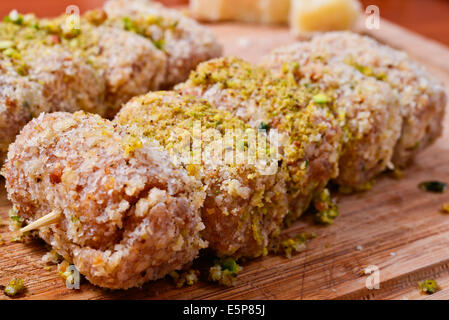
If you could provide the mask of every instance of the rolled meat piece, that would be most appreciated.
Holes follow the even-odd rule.
[[[124,29],[141,35],[149,39],[160,49],[167,55],[166,75],[163,88],[169,88],[187,79],[191,70],[192,70],[201,62],[216,58],[222,55],[223,49],[216,39],[212,32],[199,24],[194,20],[176,10],[165,8],[160,3],[144,0],[109,0],[104,4],[104,9],[109,18],[107,22]]]
[[[294,45],[279,49],[262,59],[262,66],[271,69],[277,76],[284,77],[293,76],[297,78],[300,85],[319,88],[326,91],[328,98],[333,100],[343,133],[343,144],[339,167],[339,175],[335,181],[346,192],[369,189],[371,187],[373,178],[390,166],[392,160],[394,148],[399,138],[402,125],[402,119],[397,95],[388,84],[367,76],[348,65],[326,60],[332,47],[316,45],[312,42],[301,42]],[[294,68],[288,68],[293,64]]]
[[[14,210],[27,224],[52,212],[61,215],[58,223],[40,228],[38,235],[75,266],[93,284],[110,289],[128,289],[159,278],[190,263],[206,244],[200,237],[200,232],[204,227],[199,213],[204,200],[204,193],[201,183],[173,164],[158,144],[145,138],[134,138],[119,126],[98,116],[78,112],[74,114],[65,113],[42,114],[26,125],[15,142],[11,145],[3,173],[5,177],[8,197],[14,205]]]
[[[274,170],[266,170],[267,166],[259,166],[257,161],[251,161],[248,155],[256,143],[250,137],[252,132],[254,136],[258,134],[242,121],[228,112],[216,109],[203,100],[192,97],[183,97],[173,92],[157,92],[134,98],[122,108],[115,120],[120,125],[127,125],[130,132],[134,133],[136,137],[149,137],[156,140],[179,162],[194,176],[201,180],[206,189],[206,198],[202,211],[202,217],[205,227],[202,233],[203,239],[209,242],[209,246],[218,256],[255,257],[266,255],[270,239],[278,235],[288,210],[285,182],[285,171],[278,167],[278,159],[274,158]],[[237,151],[247,155],[241,161],[237,160]],[[264,153],[273,146],[267,141]],[[225,160],[225,154],[230,155],[229,162]],[[261,133],[261,139],[269,138]]]
[[[415,155],[430,145],[441,135],[443,127],[442,123],[447,102],[447,95],[441,81],[429,73],[425,68],[414,61],[404,52],[396,50],[386,45],[381,44],[372,38],[349,32],[332,32],[314,37],[309,44],[297,44],[288,48],[277,50],[272,56],[279,57],[289,55],[296,51],[296,57],[309,55],[309,60],[319,56],[323,64],[333,64],[348,65],[359,73],[376,80],[380,83],[386,83],[398,93],[400,113],[403,119],[400,137],[395,147],[392,160],[395,166],[403,167],[412,161]],[[300,53],[305,46],[312,48],[306,53]]]
[[[56,43],[46,44],[52,41],[45,32],[35,28],[19,26],[13,23],[0,23],[0,42],[1,46],[0,55],[0,127],[3,133],[0,139],[0,161],[3,162],[9,145],[27,122],[42,112],[64,111],[73,112],[79,110],[98,113],[102,115],[106,115],[106,107],[104,103],[105,84],[102,78],[93,67],[62,46]],[[26,21],[31,26],[34,22],[33,17],[27,17]]]
[[[103,94],[107,111],[105,115],[109,118],[113,118],[123,104],[133,97],[159,88],[165,79],[166,59],[164,53],[159,50],[148,40],[136,34],[106,24],[105,20],[102,24],[96,25],[83,18],[79,19],[79,30],[70,24],[67,15],[54,19],[38,21],[39,28],[44,30],[72,52],[76,56],[90,64],[103,79],[106,87]]]
[[[312,198],[320,194],[331,179],[338,176],[338,163],[341,146],[341,130],[334,113],[331,101],[319,101],[316,97],[323,93],[316,90],[310,90],[304,86],[299,86],[294,78],[279,79],[263,68],[254,66],[238,58],[228,57],[203,63],[192,73],[188,81],[176,88],[183,94],[201,97],[209,101],[213,106],[230,112],[244,121],[254,128],[261,128],[278,131],[281,157],[281,165],[285,167],[288,173],[287,184],[287,189],[290,205],[290,212],[289,219],[295,219],[301,215],[309,205]]]
[[[0,139],[0,161],[3,162],[8,146],[14,139],[21,127],[40,112],[63,111],[72,112],[82,110],[99,114],[111,118],[117,113],[121,106],[134,96],[172,85],[186,79],[190,70],[200,62],[222,54],[222,49],[210,31],[200,26],[194,21],[173,10],[167,9],[159,5],[131,1],[123,2],[118,1],[105,5],[111,16],[110,19],[104,10],[95,10],[87,13],[82,17],[64,15],[54,19],[37,19],[33,14],[21,15],[14,12],[0,24],[0,67],[2,87],[0,94],[0,127],[6,133]],[[142,11],[142,15],[136,14],[137,9]]]

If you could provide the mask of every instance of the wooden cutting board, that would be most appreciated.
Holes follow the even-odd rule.
[[[371,192],[342,197],[340,203],[341,215],[332,226],[324,227],[316,226],[308,215],[285,232],[293,233],[314,232],[318,237],[309,242],[307,250],[290,259],[274,256],[243,263],[244,269],[233,288],[225,288],[202,281],[191,287],[176,289],[170,280],[162,280],[145,285],[142,289],[113,292],[95,287],[84,281],[78,291],[67,290],[55,267],[45,270],[41,260],[42,255],[47,251],[44,244],[38,239],[26,244],[8,242],[11,237],[7,227],[0,227],[0,233],[6,243],[0,246],[0,284],[6,284],[12,277],[22,277],[28,290],[25,299],[113,299],[117,298],[162,299],[436,299],[449,298],[449,215],[441,214],[440,209],[443,202],[449,202],[449,193],[439,195],[422,192],[417,186],[420,182],[434,179],[449,182],[449,131],[445,130],[444,136],[432,147],[418,157],[415,164],[406,170],[404,179],[399,181],[382,175]],[[227,55],[237,55],[254,62],[274,48],[291,43],[295,40],[284,27],[260,27],[237,24],[221,24],[211,26],[225,46]],[[380,30],[368,33],[391,46],[405,50],[438,75],[449,86],[449,49],[383,20]],[[381,284],[379,289],[368,290],[365,286],[368,276],[361,276],[361,269],[372,265],[378,267]],[[442,290],[430,296],[420,294],[417,282],[430,278],[436,279]],[[0,184],[0,215],[6,222],[10,205],[6,198],[3,180]]]

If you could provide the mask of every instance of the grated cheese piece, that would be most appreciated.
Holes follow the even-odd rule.
[[[352,29],[359,15],[361,8],[359,1],[355,0],[292,0],[290,16],[290,23],[292,31],[296,35],[306,34],[312,32],[342,30]]]
[[[255,23],[272,24],[287,23],[288,19],[290,4],[290,0],[190,0],[190,9],[193,16],[197,19],[207,21],[221,21],[228,20]]]

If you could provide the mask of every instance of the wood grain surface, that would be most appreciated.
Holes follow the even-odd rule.
[[[449,194],[430,194],[419,190],[417,186],[420,182],[434,179],[449,182],[449,124],[447,120],[445,134],[436,144],[418,157],[415,164],[407,169],[403,180],[395,180],[386,175],[380,177],[372,191],[340,198],[340,215],[333,226],[323,227],[315,225],[311,216],[306,216],[284,233],[315,232],[318,238],[311,240],[306,250],[290,259],[272,256],[243,263],[244,269],[233,288],[225,288],[202,281],[191,287],[176,289],[170,280],[166,279],[147,284],[143,288],[126,291],[109,291],[94,287],[84,280],[79,291],[67,290],[55,267],[45,270],[40,258],[48,251],[42,241],[34,240],[25,244],[8,242],[11,236],[6,226],[0,227],[0,233],[6,243],[0,246],[0,284],[4,284],[14,277],[22,277],[28,290],[23,299],[449,299],[449,216],[440,212],[442,202],[449,202]],[[234,24],[211,25],[226,49],[226,53],[240,56],[254,62],[261,56],[274,48],[294,41],[287,29],[282,27],[273,28]],[[381,29],[371,34],[382,41],[400,49],[404,49],[438,75],[445,83],[449,85],[449,49],[383,20]],[[367,276],[361,276],[361,270],[371,265],[376,266],[380,274],[380,289],[368,290],[366,286]],[[442,290],[433,295],[420,295],[417,282],[429,278],[436,278]],[[6,198],[3,182],[0,182],[0,216],[6,221],[10,204]]]

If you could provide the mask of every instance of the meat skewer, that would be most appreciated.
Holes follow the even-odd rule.
[[[19,230],[19,234],[23,235],[27,232],[33,231],[59,222],[62,216],[62,212],[59,210],[55,210],[50,213],[24,227]]]
[[[313,55],[313,50],[305,46],[301,62],[282,51],[264,60],[275,73],[233,57],[212,60],[201,64],[191,75],[187,82],[178,86],[175,92],[158,92],[135,98],[125,105],[113,122],[80,113],[70,116],[58,113],[39,117],[26,127],[11,148],[4,172],[7,182],[8,193],[19,215],[31,224],[24,231],[39,228],[39,234],[67,258],[72,259],[94,284],[111,288],[128,288],[162,276],[191,262],[207,240],[217,256],[254,257],[266,254],[269,240],[278,234],[284,219],[297,219],[315,198],[322,199],[327,193],[325,187],[333,178],[344,187],[359,189],[386,168],[393,159],[393,151],[400,138],[405,113],[399,107],[403,101],[400,93],[380,75],[354,68],[354,62],[340,63]],[[220,136],[228,129],[279,132],[280,156],[275,173],[261,174],[253,163],[213,163],[207,154],[208,140],[200,133],[200,162],[190,163],[191,157],[184,158],[185,147],[191,155],[192,140],[184,140],[184,134],[195,128],[198,121],[200,128],[216,130]],[[165,228],[160,228],[159,238],[138,244],[127,238],[128,232],[134,233],[147,215],[153,218],[153,203],[166,207],[167,221],[179,221],[172,232],[164,239]],[[229,149],[250,152],[246,135],[242,140],[237,140]],[[135,191],[134,184],[143,180],[152,186],[150,192],[145,186]],[[166,257],[158,244],[166,239],[169,253]],[[133,254],[133,250],[148,252],[142,262]],[[157,265],[151,265],[147,257],[156,258]],[[438,101],[444,101],[446,94],[442,91]],[[189,236],[184,235],[183,228],[189,229]],[[130,274],[145,269],[141,275]],[[264,152],[271,153],[270,144]],[[187,215],[183,222],[176,219]],[[174,183],[178,191],[171,192]],[[72,155],[68,150],[79,150]]]

